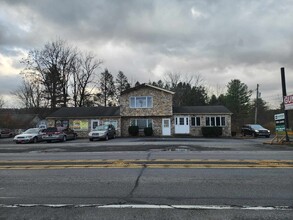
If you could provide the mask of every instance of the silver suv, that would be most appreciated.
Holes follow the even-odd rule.
[[[116,136],[116,132],[115,127],[111,124],[107,125],[98,126],[87,135],[89,135],[89,139],[90,141],[103,139],[106,140],[110,139],[111,138],[115,138]]]

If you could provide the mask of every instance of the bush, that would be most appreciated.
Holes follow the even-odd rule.
[[[222,135],[222,127],[202,127],[202,133],[204,137],[218,137]]]
[[[129,126],[128,130],[129,134],[129,135],[134,136],[138,136],[139,132],[139,127],[137,126]]]
[[[153,135],[153,131],[152,127],[146,127],[145,129],[144,127],[144,132],[145,136],[152,136]]]

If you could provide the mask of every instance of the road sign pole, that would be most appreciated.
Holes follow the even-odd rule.
[[[283,104],[285,108],[284,97],[287,96],[286,87],[285,73],[285,69],[283,66],[281,69],[281,78],[282,86],[283,100]],[[285,118],[285,126],[286,140],[288,143],[289,139],[288,134],[287,132],[287,129],[289,129],[288,111],[286,110],[284,110]]]

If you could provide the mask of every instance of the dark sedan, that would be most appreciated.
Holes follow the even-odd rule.
[[[267,129],[258,124],[247,124],[242,127],[241,132],[243,136],[250,135],[256,137],[260,136],[264,136],[268,138],[270,137],[270,130]]]

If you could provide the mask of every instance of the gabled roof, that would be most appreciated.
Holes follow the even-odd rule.
[[[233,113],[224,106],[220,106],[220,105],[218,106],[187,106],[173,107],[173,114],[209,114],[209,113],[216,114],[231,114]]]
[[[60,109],[48,116],[48,118],[81,118],[100,117],[111,116],[115,117],[120,116],[120,107],[64,107]]]
[[[151,88],[165,92],[172,94],[172,95],[175,94],[175,93],[169,90],[164,89],[159,87],[144,83],[145,84],[141,84],[137,86],[130,88],[126,90],[121,93],[122,95],[133,91],[138,90],[142,88]]]

